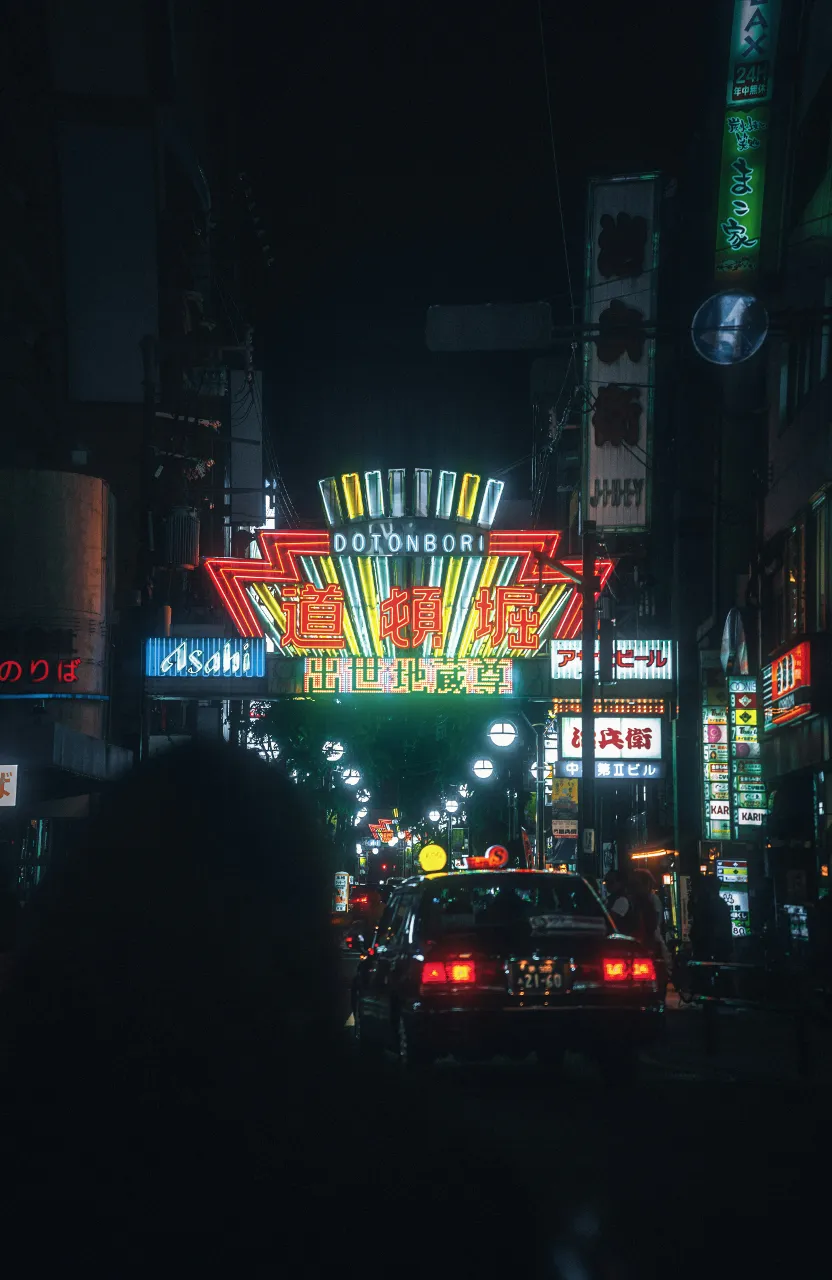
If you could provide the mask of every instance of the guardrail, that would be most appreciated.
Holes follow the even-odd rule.
[[[795,1056],[799,1074],[807,1078],[811,1073],[811,1058],[807,1025],[813,1013],[808,1006],[803,982],[795,975],[771,970],[759,965],[714,961],[697,961],[677,957],[673,978],[675,986],[683,1003],[697,1003],[703,1006],[703,1034],[705,1051],[710,1055],[716,1054],[720,1046],[719,1006],[757,1010],[791,1019],[793,1023]]]

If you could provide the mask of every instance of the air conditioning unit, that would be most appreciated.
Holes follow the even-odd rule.
[[[194,569],[199,561],[199,535],[200,523],[197,509],[182,506],[174,508],[164,522],[164,562],[170,567],[181,569]]]

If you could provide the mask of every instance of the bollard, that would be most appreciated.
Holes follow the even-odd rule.
[[[706,999],[703,1012],[705,1052],[711,1056],[716,1053],[718,1048],[718,1001],[711,999]]]

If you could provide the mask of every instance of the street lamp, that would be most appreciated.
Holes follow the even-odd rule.
[[[361,807],[356,813],[356,818],[362,819],[366,817],[368,812],[367,807]]]
[[[446,801],[445,806],[446,812],[451,815],[456,814],[459,809],[459,802],[455,800],[451,799]]]
[[[357,786],[361,779],[361,775],[358,769],[352,767],[348,767],[343,770],[341,775],[343,783],[348,786]]]
[[[369,790],[365,788],[358,791],[356,797],[358,801],[364,802],[368,802],[371,798],[371,794]]]
[[[432,809],[428,814],[428,820],[433,823],[439,823],[441,815],[438,809]]]
[[[494,772],[494,764],[489,758],[478,758],[473,762],[472,769],[473,774],[480,780],[487,780],[493,776]]]
[[[345,752],[345,748],[340,741],[328,740],[323,745],[322,750],[327,761],[334,763],[338,762],[343,756]]]
[[[509,721],[495,721],[489,726],[488,735],[494,747],[507,748],[512,746],[515,742],[518,735],[518,731],[516,725]]]

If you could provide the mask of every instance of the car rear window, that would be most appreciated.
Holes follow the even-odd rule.
[[[429,932],[440,934],[528,924],[534,932],[565,928],[583,928],[607,931],[608,921],[599,900],[581,878],[549,874],[536,876],[509,876],[499,873],[492,876],[450,878],[435,884],[428,899],[426,915]]]

